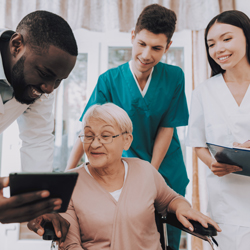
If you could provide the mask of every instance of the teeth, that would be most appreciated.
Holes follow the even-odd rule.
[[[224,60],[230,57],[228,56],[224,56],[226,57],[220,57],[219,60]]]
[[[146,65],[150,63],[148,63],[144,62],[138,58],[141,63]]]
[[[32,89],[32,93],[38,96],[41,96],[42,94],[34,89],[33,87]]]

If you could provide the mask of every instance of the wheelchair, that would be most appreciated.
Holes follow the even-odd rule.
[[[155,218],[158,231],[160,234],[160,239],[161,245],[163,250],[174,250],[167,246],[165,244],[165,235],[163,227],[164,223],[168,224],[175,227],[179,228],[179,229],[208,242],[212,248],[214,250],[218,249],[218,244],[214,238],[212,237],[217,235],[217,231],[213,226],[209,224],[207,228],[203,227],[200,223],[196,221],[190,220],[191,224],[193,225],[194,231],[190,231],[189,229],[184,227],[178,220],[175,214],[173,213],[167,213],[166,217],[162,217],[156,210],[155,212]]]
[[[180,229],[186,232],[202,239],[203,240],[208,241],[213,250],[217,250],[218,244],[214,238],[212,237],[217,235],[217,231],[213,226],[209,224],[208,228],[203,227],[200,223],[196,221],[190,220],[191,224],[193,225],[194,231],[190,231],[189,229],[184,227],[178,220],[175,214],[171,213],[167,213],[167,217],[162,217],[156,210],[155,213],[155,218],[158,231],[160,234],[160,239],[161,245],[163,250],[174,250],[169,247],[165,245],[165,238],[163,226],[164,223],[171,225]],[[46,223],[44,226],[45,234],[44,232],[43,239],[45,240],[49,240],[53,241],[58,239],[55,234],[54,229],[52,223]]]

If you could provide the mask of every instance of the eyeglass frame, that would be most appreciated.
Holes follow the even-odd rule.
[[[91,136],[93,138],[91,142],[84,142],[84,139],[85,135],[83,134],[77,136],[80,138],[80,139],[82,143],[87,144],[92,144],[96,137],[100,143],[103,144],[109,144],[113,142],[113,139],[119,137],[117,136],[123,135],[129,133],[126,131],[124,132],[123,132],[119,134],[112,136],[109,137],[112,138],[112,141],[107,143],[105,143],[101,142],[99,136],[101,135],[97,135]],[[82,139],[83,137],[83,141]]]

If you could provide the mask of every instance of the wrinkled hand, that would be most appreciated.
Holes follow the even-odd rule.
[[[192,225],[189,221],[190,220],[198,221],[202,226],[206,228],[208,227],[208,223],[214,226],[216,230],[220,232],[221,230],[217,223],[215,222],[209,217],[203,214],[198,211],[193,209],[191,207],[189,208],[181,208],[176,210],[176,214],[177,218],[183,226],[187,228],[191,231],[195,230],[194,229]]]
[[[50,193],[47,191],[41,191],[28,193],[14,196],[7,198],[3,196],[3,189],[9,185],[9,177],[1,178],[0,176],[0,223],[19,223],[31,220],[45,213],[53,212],[53,210],[57,210],[61,207],[61,203],[62,203],[61,199],[50,199],[42,200],[45,198],[49,197]],[[31,202],[35,202],[36,203],[28,204]]]
[[[238,171],[242,171],[242,168],[238,167],[239,166],[231,165],[222,163],[218,163],[216,160],[211,164],[210,169],[213,173],[219,177],[221,177],[230,173],[236,172]]]
[[[55,232],[58,238],[60,238],[59,242],[59,246],[62,247],[64,241],[65,241],[68,231],[70,224],[69,222],[60,215],[55,213],[50,213],[52,214],[45,214],[34,219],[27,224],[28,228],[36,233],[41,236],[44,234],[44,230],[43,225],[47,222],[52,222],[53,226],[54,226]]]
[[[241,143],[234,142],[233,145],[234,147],[249,148],[250,148],[250,140],[249,140],[245,142],[241,144]]]

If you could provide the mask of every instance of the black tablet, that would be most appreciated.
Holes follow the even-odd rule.
[[[49,198],[58,198],[62,199],[61,208],[55,212],[64,212],[66,211],[73,191],[78,177],[78,173],[74,172],[68,172],[66,173],[11,173],[9,176],[10,195],[12,196],[36,191],[47,190],[50,192]]]

